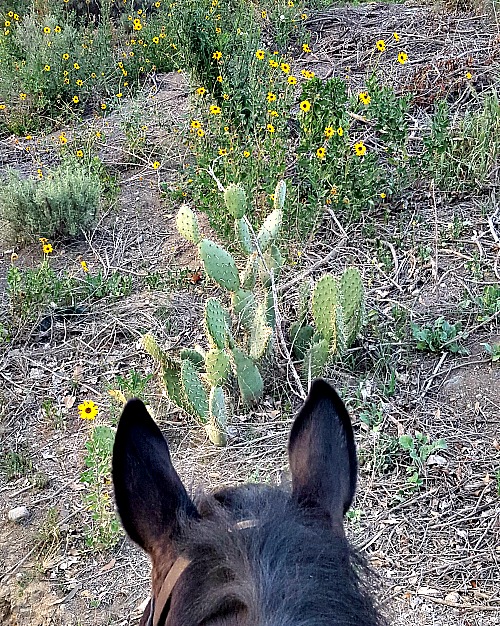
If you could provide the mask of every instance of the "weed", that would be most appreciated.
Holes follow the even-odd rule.
[[[417,350],[435,352],[445,350],[453,353],[462,354],[468,354],[467,350],[457,342],[463,335],[460,336],[461,326],[460,322],[451,325],[444,317],[439,317],[432,325],[426,324],[422,326],[412,323],[411,326],[413,336],[417,341]]]
[[[46,516],[36,535],[36,558],[43,562],[51,559],[57,552],[62,541],[59,523],[59,514],[56,507],[50,507],[47,511]]]
[[[27,454],[21,450],[17,451],[10,450],[3,454],[0,463],[0,470],[4,475],[6,480],[8,481],[28,475],[33,471],[33,463]]]
[[[487,285],[480,296],[476,298],[476,303],[479,310],[478,321],[483,321],[500,311],[500,285],[493,284],[495,285]]]
[[[489,355],[492,362],[496,362],[500,361],[500,343],[494,343],[490,344],[488,343],[484,343],[486,344],[481,344],[484,346],[485,352]]]
[[[86,469],[81,475],[80,480],[88,487],[83,497],[85,504],[91,515],[92,523],[86,530],[86,543],[94,549],[109,549],[115,545],[121,533],[120,525],[115,513],[110,495],[111,473],[111,458],[115,432],[112,428],[105,426],[97,426],[92,429],[90,437],[86,444],[87,454],[85,458]]]
[[[147,388],[152,378],[152,374],[145,375],[133,369],[132,368],[127,376],[117,376],[115,386],[119,388],[123,392],[125,397],[128,399],[135,397],[145,400]]]
[[[23,179],[17,172],[10,170],[6,184],[0,190],[0,216],[8,222],[14,238],[18,240],[36,237],[42,235],[52,238],[59,236],[64,237],[77,235],[81,229],[87,227],[95,217],[100,202],[101,188],[99,179],[85,168],[74,168],[64,164],[37,182],[33,178]]]
[[[402,494],[408,490],[412,492],[419,488],[423,483],[420,473],[430,455],[438,451],[447,449],[447,445],[445,439],[439,439],[431,443],[428,436],[416,431],[415,436],[407,435],[403,435],[399,437],[399,445],[402,451],[408,454],[411,460],[411,464],[407,468],[407,482],[406,489],[399,492]]]
[[[51,398],[47,398],[42,401],[41,411],[44,417],[54,428],[59,429],[65,429],[65,420],[64,416],[60,407],[56,406]]]
[[[376,403],[367,402],[362,410],[359,415],[360,420],[368,426],[369,428],[374,429],[378,428],[381,424],[383,420],[383,414],[381,409]]]

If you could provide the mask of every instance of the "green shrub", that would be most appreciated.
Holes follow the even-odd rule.
[[[101,184],[98,177],[86,168],[63,165],[39,181],[30,178],[24,179],[15,171],[10,171],[6,183],[0,190],[0,217],[8,222],[16,239],[21,240],[41,235],[49,238],[75,236],[92,222],[98,209],[101,195]]]

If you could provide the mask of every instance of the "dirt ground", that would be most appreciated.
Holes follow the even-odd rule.
[[[347,522],[349,537],[363,550],[382,579],[383,600],[395,626],[478,626],[500,624],[500,436],[500,367],[487,357],[482,344],[500,341],[499,315],[482,322],[474,305],[464,306],[487,285],[498,284],[500,220],[495,219],[488,193],[475,197],[414,191],[398,202],[367,213],[358,224],[343,224],[340,216],[326,213],[321,229],[281,277],[284,285],[335,248],[338,254],[320,270],[337,272],[351,262],[360,267],[368,288],[368,324],[359,345],[350,351],[354,365],[333,366],[329,376],[350,407],[361,457],[360,481],[353,514]],[[107,140],[100,157],[119,175],[119,198],[82,241],[55,244],[54,266],[77,271],[80,259],[86,259],[91,270],[119,271],[132,277],[132,294],[115,301],[104,299],[72,319],[53,319],[48,329],[24,327],[0,348],[0,453],[20,452],[30,460],[29,472],[8,482],[0,472],[0,623],[9,626],[137,625],[150,589],[148,560],[123,537],[113,549],[102,553],[85,546],[82,533],[89,516],[82,502],[83,485],[80,481],[89,427],[77,417],[76,404],[89,396],[100,405],[102,424],[117,416],[107,392],[118,376],[130,371],[153,372],[152,362],[137,343],[144,332],[151,332],[168,347],[194,345],[204,337],[199,321],[208,286],[180,278],[171,291],[148,289],[143,279],[154,271],[165,277],[175,268],[199,269],[191,245],[178,237],[175,227],[175,206],[160,193],[159,181],[175,185],[186,153],[173,128],[187,113],[187,89],[182,74],[158,76],[157,92],[141,101],[150,130],[149,140],[169,155],[159,173],[129,163],[120,135],[119,119],[107,118]],[[499,33],[487,16],[441,13],[420,6],[374,4],[327,10],[311,20],[316,53],[306,62],[319,76],[348,73],[356,90],[366,74],[368,42],[398,33],[405,38],[411,72],[400,75],[402,89],[414,85],[420,99],[414,118],[417,133],[436,94],[449,93],[457,110],[472,101],[471,87],[461,79],[465,69],[476,65],[475,94],[489,88],[498,79]],[[300,402],[290,391],[290,407],[272,389],[290,381],[285,361],[278,358],[279,379],[267,371],[269,392],[256,412],[235,406],[228,448],[216,449],[207,442],[199,426],[173,409],[155,385],[150,402],[171,446],[178,472],[191,489],[257,480],[280,483],[288,472],[285,448],[292,417]],[[440,315],[463,324],[466,354],[416,351],[408,323],[433,321]],[[420,473],[421,487],[408,491],[408,461],[387,447],[387,438],[419,431],[433,441],[444,437],[448,446],[430,457]],[[24,173],[35,173],[36,165],[21,139],[8,138],[0,144],[0,167],[14,166]],[[6,312],[5,278],[13,248],[3,241],[0,274],[2,306]],[[17,251],[21,268],[33,265],[38,247],[29,246]],[[7,521],[7,511],[25,505],[30,514],[20,525]],[[46,397],[55,404],[62,421],[55,425],[41,409]],[[53,137],[41,138],[39,148],[48,163],[54,158]],[[378,429],[368,428],[361,417],[375,407],[381,412]],[[285,290],[284,315],[294,307],[294,289]],[[393,370],[396,390],[388,394],[384,375]],[[463,225],[458,237],[448,236],[455,219]],[[445,81],[440,69],[446,60],[454,64]],[[385,454],[388,464],[383,472],[377,464]],[[380,264],[380,250],[385,250],[389,262]],[[57,523],[47,523],[53,510]],[[388,66],[387,74],[401,71]],[[68,137],[79,129],[67,128]]]

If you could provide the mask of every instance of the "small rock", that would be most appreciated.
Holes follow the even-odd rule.
[[[459,594],[455,592],[450,592],[452,593],[448,593],[445,597],[445,601],[451,603],[458,604],[461,600],[460,596]]]
[[[28,518],[29,514],[28,509],[24,506],[19,506],[9,510],[8,515],[8,520],[12,522],[18,523]]]

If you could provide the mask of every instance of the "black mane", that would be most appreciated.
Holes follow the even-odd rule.
[[[179,592],[181,596],[171,608],[172,623],[187,626],[210,623],[212,617],[220,620],[223,615],[233,616],[231,623],[265,626],[381,626],[387,624],[376,607],[373,580],[364,560],[348,543],[344,536],[336,536],[319,520],[298,507],[285,491],[253,484],[198,497],[196,503],[202,519],[195,522],[185,521],[178,544],[178,550],[192,561]],[[241,616],[240,622],[233,621],[236,614]],[[176,605],[183,610],[176,611]]]

